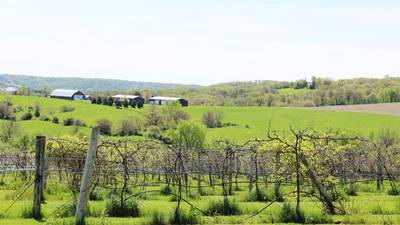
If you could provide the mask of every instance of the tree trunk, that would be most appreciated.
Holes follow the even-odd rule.
[[[282,200],[282,196],[280,194],[280,182],[279,178],[280,162],[280,156],[281,152],[278,150],[275,155],[275,174],[274,191],[275,198],[277,201],[281,201]]]
[[[314,169],[309,163],[305,155],[304,154],[300,154],[299,157],[304,166],[307,168],[307,171],[310,177],[314,187],[319,191],[319,194],[321,199],[325,205],[327,212],[332,215],[336,214],[334,205],[326,190],[324,186],[319,180]]]
[[[383,183],[383,178],[382,173],[383,175],[382,168],[382,157],[381,150],[378,146],[377,152],[376,163],[376,178],[377,190],[380,191],[382,187]]]

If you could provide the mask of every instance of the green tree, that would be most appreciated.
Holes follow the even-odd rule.
[[[197,157],[197,166],[200,171],[203,168],[202,161],[202,155],[204,152],[204,147],[206,135],[205,129],[200,125],[192,122],[186,121],[180,121],[177,126],[176,130],[172,131],[172,138],[173,142],[179,149],[183,150],[185,154],[190,154],[192,151]],[[201,172],[199,172],[197,177],[198,185],[198,189],[199,193],[202,193],[201,184],[202,177],[201,176]]]

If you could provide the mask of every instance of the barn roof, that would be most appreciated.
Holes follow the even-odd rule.
[[[79,92],[79,90],[75,90],[63,89],[57,89],[53,91],[50,95],[51,96],[67,97],[71,97],[77,92]]]
[[[4,90],[8,92],[14,92],[18,91],[18,89],[14,87],[8,87]]]
[[[142,96],[134,95],[125,95],[120,94],[112,96],[114,98],[121,98],[130,99],[134,99]]]
[[[159,96],[155,96],[149,99],[152,100],[167,100],[165,101],[171,100],[176,101],[181,99],[183,98],[175,97],[169,97]]]

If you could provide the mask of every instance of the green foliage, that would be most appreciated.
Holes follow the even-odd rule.
[[[221,127],[222,125],[222,121],[224,117],[224,115],[222,111],[208,111],[203,114],[202,119],[203,124],[207,126],[207,128],[212,128]]]
[[[21,217],[26,219],[33,218],[34,218],[33,212],[33,208],[32,205],[24,205],[24,206],[21,210]],[[44,215],[40,216],[43,217],[43,216]]]
[[[77,202],[73,201],[69,201],[57,209],[55,213],[58,218],[62,218],[71,217],[75,215],[77,204]],[[85,213],[88,217],[90,214],[90,206],[89,208],[87,204],[86,209],[86,213]]]
[[[58,124],[59,122],[59,121],[58,117],[54,117],[52,121],[53,123]]]
[[[112,133],[112,122],[110,120],[106,119],[99,119],[101,120],[97,120],[97,127],[98,127],[101,134],[106,135],[111,135]]]
[[[174,212],[169,220],[169,223],[175,225],[185,225],[198,224],[199,222],[199,216],[195,213],[193,209],[192,209],[188,212],[181,209],[175,209]]]
[[[37,103],[35,106],[34,115],[36,118],[40,117],[41,113],[40,114],[41,109],[39,104]]]
[[[74,125],[77,126],[82,127],[86,127],[86,123],[84,121],[77,119],[76,121],[75,119]]]
[[[159,210],[155,210],[151,212],[149,222],[145,224],[147,225],[168,225],[168,221],[164,213]]]
[[[63,121],[64,126],[70,126],[74,125],[75,121],[76,120],[72,118],[68,118]]]
[[[345,189],[346,194],[350,196],[357,196],[357,185],[354,184],[350,184],[346,186]]]
[[[117,134],[120,136],[126,136],[135,135],[139,135],[142,129],[142,123],[140,119],[131,117],[127,117],[127,118],[122,119],[119,124],[117,130]]]
[[[271,191],[267,192],[262,188],[258,188],[258,189],[255,187],[249,192],[247,200],[250,202],[263,202],[272,201],[274,198],[274,196],[272,192]]]
[[[160,193],[163,195],[171,195],[169,194],[174,192],[173,188],[169,185],[162,185],[160,189]]]
[[[61,108],[61,113],[71,112],[74,111],[75,108],[71,105],[63,105]]]
[[[2,103],[0,103],[0,119],[3,119],[8,120],[12,119],[13,115],[13,113],[12,106],[11,106],[8,104],[4,102]]]
[[[305,223],[308,224],[329,224],[333,223],[333,221],[331,217],[325,213],[319,212],[312,212],[314,213],[310,213],[306,214]]]
[[[304,213],[301,211],[299,215],[297,215],[295,207],[292,207],[290,203],[286,202],[284,203],[283,203],[282,207],[279,213],[279,221],[282,223],[305,223],[306,220],[305,219]]]
[[[226,200],[228,201],[220,200],[218,201],[211,201],[208,205],[206,211],[207,215],[212,216],[225,215],[223,216],[234,215],[239,215],[241,214],[241,210],[239,205],[236,201]]]
[[[136,200],[132,199],[132,198],[125,201],[124,201],[122,205],[121,204],[120,199],[113,195],[107,200],[105,208],[105,211],[108,216],[115,217],[138,217],[140,214],[139,206]]]
[[[388,195],[396,196],[400,194],[398,190],[396,189],[390,188],[387,192]]]
[[[27,120],[31,120],[33,117],[31,113],[29,112],[27,113],[25,113],[22,117],[21,115],[21,120],[26,121]]]
[[[204,129],[199,125],[195,123],[186,121],[181,121],[178,125],[176,130],[172,134],[172,139],[177,146],[180,146],[188,150],[191,149],[199,151],[204,147],[205,140],[206,134]]]
[[[95,189],[96,190],[91,191],[89,195],[89,200],[94,201],[99,201],[103,200],[103,192],[102,194],[99,190]]]

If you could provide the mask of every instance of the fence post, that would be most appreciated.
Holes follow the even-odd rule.
[[[86,158],[83,175],[81,184],[79,200],[78,201],[76,210],[75,215],[75,223],[76,225],[80,225],[84,224],[85,214],[86,208],[86,204],[88,197],[90,189],[90,182],[93,170],[93,164],[96,153],[98,140],[99,138],[99,130],[97,127],[92,129],[91,137],[90,138],[89,147]]]
[[[42,219],[41,209],[41,205],[43,198],[43,180],[44,158],[44,153],[46,138],[45,136],[36,136],[36,143],[35,170],[34,190],[33,205],[33,215],[34,219],[38,219],[36,220]]]

